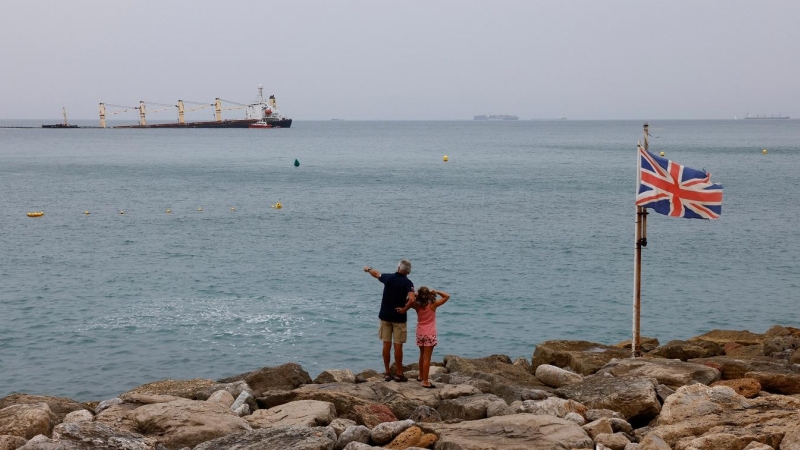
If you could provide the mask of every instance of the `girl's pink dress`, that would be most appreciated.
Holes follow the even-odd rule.
[[[417,346],[422,346],[426,347],[435,346],[438,344],[437,338],[436,321],[436,312],[431,310],[426,306],[425,308],[416,308],[418,320],[416,331],[416,340]]]

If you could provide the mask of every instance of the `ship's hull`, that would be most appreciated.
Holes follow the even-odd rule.
[[[292,123],[292,119],[288,118],[284,118],[275,120],[266,119],[266,123],[270,125],[271,127],[276,128],[290,128]]]
[[[76,125],[72,125],[58,124],[44,125],[44,124],[40,127],[45,128],[54,128],[58,129],[65,128],[78,128],[78,126]]]
[[[743,119],[764,120],[775,120],[784,119],[788,119],[791,117],[785,116],[772,116],[770,117],[746,117]]]
[[[258,121],[257,119],[242,119],[240,120],[206,121],[204,122],[187,122],[182,124],[178,123],[165,123],[146,125],[144,126],[138,125],[118,126],[114,128],[247,128]]]

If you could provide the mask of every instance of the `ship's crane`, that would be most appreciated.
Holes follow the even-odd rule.
[[[99,105],[100,121],[100,126],[105,129],[106,125],[106,115],[113,115],[126,112],[133,110],[139,110],[139,107],[136,107],[120,105],[100,103]],[[106,105],[111,107],[118,108],[122,108],[122,109],[109,112],[106,112]]]

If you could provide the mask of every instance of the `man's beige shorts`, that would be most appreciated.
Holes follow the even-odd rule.
[[[379,328],[379,338],[384,342],[393,342],[396,344],[401,343],[405,343],[407,339],[407,323],[394,323],[381,320]]]

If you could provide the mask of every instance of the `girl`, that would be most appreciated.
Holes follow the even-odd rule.
[[[436,309],[447,302],[450,297],[448,293],[427,288],[423,286],[418,289],[415,301],[409,306],[417,312],[418,321],[416,331],[416,342],[420,350],[419,365],[419,374],[417,381],[422,381],[422,387],[430,389],[437,387],[429,382],[428,378],[433,348],[438,344],[436,326]],[[408,307],[402,309],[407,311]]]

